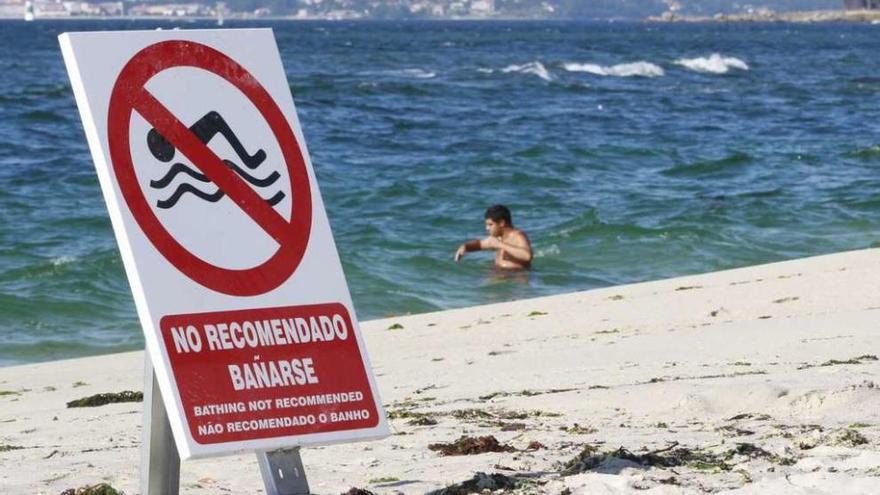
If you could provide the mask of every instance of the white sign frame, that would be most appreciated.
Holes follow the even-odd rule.
[[[63,33],[59,39],[93,159],[145,336],[147,350],[151,358],[181,459],[218,456],[247,451],[263,451],[281,448],[380,439],[389,435],[387,422],[330,227],[276,43],[271,29],[237,29],[233,30],[190,30]],[[108,106],[113,86],[126,63],[143,48],[166,40],[184,40],[204,44],[229,56],[254,76],[277,104],[294,134],[305,162],[310,189],[312,210],[310,237],[302,259],[293,274],[276,288],[259,295],[236,296],[222,293],[199,284],[176,268],[155,248],[130,211],[113,169],[108,142]],[[339,302],[348,311],[378,417],[377,425],[370,428],[258,439],[214,444],[201,444],[195,441],[187,423],[168,353],[160,335],[160,320],[163,316]],[[212,253],[218,264],[236,262],[227,252]],[[198,106],[200,95],[190,93],[188,105]],[[183,223],[198,222],[198,218],[188,218]],[[253,264],[253,258],[239,264]]]

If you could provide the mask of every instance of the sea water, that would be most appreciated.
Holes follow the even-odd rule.
[[[273,27],[357,311],[362,319],[439,310],[710,271],[873,246],[880,236],[880,27],[868,25],[716,24],[679,25],[579,22],[227,22],[226,27]],[[137,349],[144,343],[56,38],[62,31],[213,27],[209,22],[118,21],[0,21],[0,365]],[[483,235],[483,210],[496,202],[511,207],[515,225],[527,231],[535,249],[534,271],[523,277],[493,272],[488,254],[471,254],[457,265],[451,258],[459,243]]]

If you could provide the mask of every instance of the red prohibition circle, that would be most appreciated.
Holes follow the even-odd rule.
[[[310,235],[312,216],[312,206],[309,179],[302,151],[286,118],[269,93],[245,68],[226,55],[211,47],[191,41],[173,40],[156,43],[142,49],[125,65],[116,81],[111,94],[108,116],[108,137],[111,162],[125,201],[137,223],[154,246],[175,268],[199,284],[220,293],[237,296],[256,296],[277,288],[293,274],[302,260]],[[186,249],[164,227],[150,206],[137,180],[130,147],[130,129],[132,114],[136,111],[221,189],[238,206],[279,244],[279,248],[268,260],[257,266],[245,269],[230,269],[216,266],[203,260]],[[177,67],[191,67],[211,72],[233,85],[250,100],[267,123],[280,146],[290,181],[292,198],[289,220],[280,215],[203,143],[145,88],[146,83],[161,71]]]

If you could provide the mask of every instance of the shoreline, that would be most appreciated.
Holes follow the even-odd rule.
[[[646,22],[653,23],[796,23],[800,24],[811,23],[839,23],[846,22],[880,24],[880,10],[818,10],[816,11],[778,12],[768,11],[740,14],[717,14],[713,16],[703,16],[679,15],[668,12],[660,16],[651,16],[646,18]]]
[[[393,435],[382,441],[303,449],[303,458],[313,493],[339,494],[355,486],[377,493],[425,493],[475,478],[477,472],[496,474],[519,485],[513,493],[644,493],[699,493],[703,491],[781,494],[791,492],[793,484],[810,493],[880,492],[880,397],[877,316],[880,309],[880,289],[873,282],[880,274],[880,249],[867,249],[689,276],[495,304],[360,322]],[[0,483],[10,494],[57,493],[102,481],[128,493],[137,493],[142,402],[67,409],[66,402],[94,394],[143,389],[143,353],[132,352],[0,368]],[[210,494],[249,493],[261,485],[255,456],[247,454],[182,463],[180,491]],[[444,457],[428,445],[454,442],[461,436],[492,436],[515,451]],[[596,454],[570,464],[590,447]]]

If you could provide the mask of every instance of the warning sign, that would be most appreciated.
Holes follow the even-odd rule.
[[[257,30],[67,33],[59,39],[145,335],[146,342],[182,459],[244,451],[379,438],[388,434],[375,383],[281,61],[271,30]]]
[[[195,440],[200,443],[209,443],[333,431],[343,428],[375,427],[379,419],[353,332],[351,319],[344,306],[337,304],[318,305],[173,316],[164,317],[160,323],[165,345],[168,350],[187,420]],[[205,361],[225,363],[222,367],[211,367],[209,373],[203,370]]]
[[[253,76],[233,59],[206,45],[189,41],[173,40],[153,44],[141,50],[126,64],[113,86],[108,115],[108,136],[111,162],[125,200],[139,225],[156,248],[178,269],[208,288],[233,295],[256,295],[275,288],[293,273],[303,256],[311,227],[311,198],[303,157],[289,124],[273,99]],[[179,150],[190,159],[201,173],[198,179],[210,181],[217,185],[217,199],[227,196],[280,246],[268,261],[251,269],[233,270],[211,265],[189,252],[165,229],[147,204],[135,172],[129,143],[131,115],[136,111],[153,126],[147,137],[153,155],[162,160],[162,147]],[[218,157],[206,144],[215,136],[227,130],[226,137],[233,143],[239,141],[221,114],[213,109],[191,126],[184,124],[145,88],[147,82],[160,72],[175,67],[195,67],[217,75],[237,89],[254,104],[271,129],[271,137],[278,141],[285,166],[283,170],[293,187],[290,218],[286,219],[272,208],[284,195],[263,200],[251,183],[262,185],[241,168]],[[257,167],[265,158],[265,152],[251,156],[242,149],[239,158],[245,166]],[[159,208],[170,208],[176,205],[181,196],[170,196]]]

